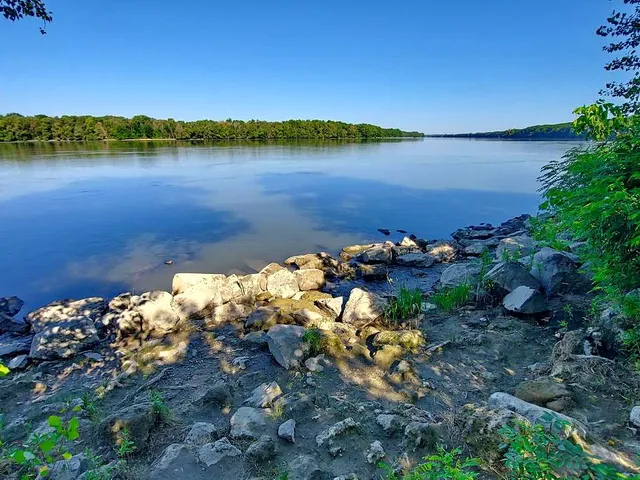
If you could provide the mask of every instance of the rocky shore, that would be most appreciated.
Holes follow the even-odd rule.
[[[590,310],[590,279],[575,253],[582,246],[575,242],[567,253],[538,245],[529,232],[529,216],[523,214],[498,226],[480,225],[458,229],[449,240],[428,240],[409,235],[397,244],[390,242],[345,247],[337,258],[325,253],[300,254],[247,275],[179,273],[174,276],[170,292],[124,293],[112,299],[93,298],[57,301],[20,317],[23,302],[17,297],[0,298],[0,360],[11,372],[0,380],[1,436],[5,452],[51,430],[49,416],[79,420],[79,439],[65,441],[72,458],[51,463],[48,479],[138,478],[339,480],[381,478],[380,460],[397,472],[409,469],[439,446],[462,449],[464,455],[481,458],[480,478],[500,478],[504,466],[499,429],[518,420],[542,425],[554,418],[566,421],[584,440],[587,449],[625,471],[637,471],[633,459],[640,451],[636,430],[640,425],[640,391],[637,375],[618,359],[619,335],[612,310],[596,316]],[[402,317],[395,313],[401,291],[419,293],[418,306]],[[8,455],[0,459],[0,478],[19,478]],[[466,297],[450,305],[445,303],[459,293]]]

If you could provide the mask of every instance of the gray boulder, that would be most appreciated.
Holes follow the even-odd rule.
[[[60,460],[55,463],[46,476],[39,475],[36,480],[44,479],[53,480],[75,480],[89,469],[90,463],[87,457],[84,453],[81,453],[73,456],[67,460]]]
[[[123,431],[128,431],[131,440],[134,442],[138,449],[143,449],[149,438],[150,431],[154,426],[157,419],[153,406],[149,403],[141,403],[126,407],[107,417],[101,421],[98,430],[99,434],[113,445],[118,445],[122,442],[123,436]]]
[[[438,262],[451,262],[456,257],[457,251],[457,246],[454,242],[443,240],[434,243],[428,244],[425,249],[426,253],[432,257]]]
[[[268,347],[275,360],[283,367],[288,370],[294,368],[299,368],[304,360],[308,349],[303,339],[306,328],[295,325],[275,325],[268,330],[267,337]]]
[[[546,297],[538,291],[526,286],[520,286],[515,289],[504,298],[503,303],[504,308],[510,312],[524,314],[536,314],[545,312],[549,309],[547,304]]]
[[[324,271],[317,269],[305,269],[292,272],[297,280],[297,284],[300,291],[318,290],[324,287],[326,283]]]
[[[375,322],[382,317],[386,303],[381,297],[372,293],[366,291],[359,288],[354,288],[351,292],[342,316],[342,321],[359,328]]]
[[[278,384],[275,381],[268,384],[264,383],[254,389],[250,397],[246,399],[244,403],[257,408],[269,408],[277,398],[281,396],[283,392]]]
[[[9,297],[4,297],[0,298],[0,312],[8,316],[13,317],[19,313],[25,302],[19,298],[15,296],[11,296]]]
[[[245,452],[245,458],[251,462],[256,463],[262,463],[271,460],[275,455],[275,444],[271,436],[267,435],[261,435],[260,438],[250,445]]]
[[[231,427],[230,432],[230,436],[235,439],[257,439],[263,434],[266,428],[266,421],[265,414],[262,410],[250,407],[240,407],[231,418],[230,423]]]
[[[7,366],[11,370],[20,370],[26,368],[29,362],[29,358],[27,354],[23,354],[15,357],[10,360]]]
[[[378,245],[364,251],[358,256],[357,260],[363,263],[368,264],[379,264],[377,263],[390,264],[392,261],[392,255],[391,248],[387,247],[383,245]]]
[[[535,242],[529,235],[520,235],[518,236],[508,237],[501,240],[496,250],[496,258],[499,260],[516,260],[519,258],[532,254],[535,249]]]
[[[29,353],[31,346],[33,336],[24,336],[13,333],[5,333],[0,335],[0,357],[7,357],[24,353]]]
[[[432,266],[436,261],[436,257],[429,254],[420,252],[414,253],[408,253],[400,255],[395,258],[395,263],[402,266],[405,266],[421,268],[427,268]]]
[[[217,435],[217,430],[215,425],[205,422],[196,422],[191,427],[185,439],[185,444],[196,446],[201,446],[213,441]]]
[[[219,463],[224,460],[230,458],[238,457],[242,455],[242,453],[238,448],[231,444],[229,440],[225,437],[215,442],[206,444],[202,446],[198,449],[197,456],[199,463],[208,468]]]
[[[640,428],[640,406],[634,406],[631,411],[630,414],[630,422],[636,427]]]
[[[520,399],[537,405],[544,406],[553,401],[562,397],[570,397],[571,393],[565,384],[553,377],[544,376],[535,379],[522,382],[516,387],[515,396]]]
[[[156,331],[162,333],[167,333],[175,330],[181,321],[181,318],[178,313],[178,307],[170,293],[163,291],[154,291],[145,293],[139,296],[132,297],[131,305],[141,318],[144,326],[143,331]]]
[[[315,300],[314,304],[321,310],[332,318],[336,318],[340,316],[342,312],[342,308],[344,300],[343,297],[337,297],[335,298],[325,299],[321,299]]]
[[[222,305],[234,299],[240,292],[240,288],[237,284],[237,277],[227,278],[223,275],[209,275],[197,274],[202,277],[200,282],[190,284],[183,282],[186,286],[182,286],[176,290],[180,292],[173,297],[174,307],[178,312],[181,318],[185,319],[190,318],[204,318],[210,314],[214,308]]]
[[[245,329],[250,330],[266,330],[277,324],[280,317],[278,310],[272,307],[267,306],[259,307],[259,308],[247,317],[245,321]]]
[[[494,288],[504,295],[508,294],[520,286],[526,286],[535,290],[540,290],[540,283],[524,266],[517,262],[503,262],[498,264],[494,267],[485,275],[484,279],[490,281]]]
[[[366,281],[383,280],[387,278],[388,274],[388,266],[385,264],[358,264],[357,269],[357,274],[361,277]]]
[[[288,480],[330,480],[333,476],[321,469],[318,463],[314,457],[310,455],[300,455],[289,464],[289,471]]]
[[[540,283],[548,296],[552,296],[563,293],[580,293],[589,288],[588,281],[579,271],[579,265],[574,256],[545,247],[534,255],[531,273]]]
[[[477,278],[481,270],[480,263],[475,262],[469,263],[455,264],[448,267],[443,271],[440,277],[440,285],[445,288],[452,288],[466,283],[473,284],[477,282]]]
[[[150,474],[150,480],[161,480],[173,477],[180,471],[182,462],[193,455],[188,445],[180,444],[172,444],[165,448],[161,457],[153,464],[151,473]],[[112,478],[109,476],[97,477],[95,478]]]
[[[0,333],[10,332],[17,333],[24,333],[28,331],[30,327],[23,320],[15,318],[4,313],[0,312]]]
[[[278,429],[278,436],[283,439],[292,443],[295,443],[295,433],[296,421],[293,419],[289,419],[280,425]]]

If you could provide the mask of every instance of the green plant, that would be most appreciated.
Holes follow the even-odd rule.
[[[323,336],[320,330],[316,328],[310,328],[305,330],[305,332],[303,335],[303,341],[307,343],[309,347],[309,352],[311,356],[315,356],[320,354],[324,351],[323,344]]]
[[[152,405],[152,409],[157,418],[162,421],[170,421],[172,418],[172,412],[170,408],[166,403],[161,392],[154,390],[150,392],[149,397]]]
[[[274,480],[288,480],[289,478],[289,473],[287,472],[283,472],[276,476]]]
[[[454,287],[444,288],[435,292],[431,295],[430,300],[441,310],[448,312],[460,307],[470,302],[473,295],[473,286],[467,282]]]
[[[542,417],[543,423],[534,425],[524,422],[504,426],[500,431],[506,443],[501,447],[508,449],[505,458],[505,464],[509,473],[509,478],[516,480],[554,480],[565,478],[609,480],[626,478],[636,480],[640,479],[640,475],[625,475],[619,472],[611,465],[604,463],[602,459],[589,455],[579,444],[572,440],[571,432],[572,428],[570,424],[551,414]]]
[[[120,432],[120,442],[117,449],[117,457],[124,460],[130,457],[137,448],[134,441],[132,440],[130,432],[127,428],[123,428]]]
[[[88,392],[83,392],[81,399],[81,410],[85,412],[92,422],[96,422],[100,420],[100,415],[99,411],[95,397]]]
[[[388,303],[385,305],[383,311],[385,320],[394,326],[403,320],[408,320],[415,317],[421,313],[422,309],[422,292],[418,289],[409,289],[403,285],[398,291],[395,297],[390,298]]]
[[[442,479],[455,480],[472,480],[478,477],[477,473],[473,471],[473,468],[479,465],[479,460],[474,458],[466,459],[460,459],[461,450],[459,448],[448,451],[439,446],[436,455],[425,457],[425,463],[416,466],[409,472],[398,477],[390,467],[384,463],[380,463],[379,467],[384,469],[387,474],[387,480],[438,480]]]
[[[9,368],[0,362],[0,377],[3,377],[9,374],[10,372]]]
[[[43,434],[34,434],[29,436],[26,442],[19,447],[15,447],[3,450],[0,456],[0,464],[5,462],[12,466],[16,475],[22,480],[34,479],[39,474],[43,477],[48,476],[49,466],[59,460],[68,459],[72,456],[64,447],[64,441],[76,441],[79,437],[79,421],[75,416],[66,424],[57,416],[50,416],[47,423],[53,430]]]
[[[553,216],[539,216],[530,219],[530,229],[531,235],[540,245],[552,248],[559,251],[567,251],[569,248],[570,242],[562,238],[562,235],[567,231],[562,229],[561,225],[557,222]]]

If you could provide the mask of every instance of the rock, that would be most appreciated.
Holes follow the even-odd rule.
[[[162,334],[170,332],[175,330],[180,322],[181,318],[178,313],[178,306],[169,292],[161,291],[152,291],[141,295],[132,297],[131,304],[134,311],[138,313],[143,323],[143,331],[156,331]]]
[[[525,381],[519,384],[516,388],[515,396],[520,399],[526,402],[533,403],[540,406],[546,406],[548,403],[561,397],[568,397],[572,394],[565,385],[558,380],[552,377],[540,377],[533,380]]]
[[[80,480],[110,479],[114,478],[118,470],[119,465],[118,461],[113,461],[109,463],[93,469],[87,471],[75,479]],[[156,480],[155,478],[151,480]]]
[[[267,340],[270,352],[278,363],[287,370],[300,367],[306,355],[308,348],[303,339],[305,328],[295,325],[275,325],[269,329],[267,336]]]
[[[508,410],[516,413],[529,420],[530,422],[538,424],[546,424],[546,418],[551,418],[555,417],[568,423],[579,432],[580,435],[585,436],[588,430],[579,422],[572,418],[552,410],[529,403],[506,393],[496,392],[490,396],[488,403],[490,408]]]
[[[456,256],[457,252],[457,246],[451,242],[447,241],[437,241],[437,242],[427,245],[425,250],[428,255],[432,257],[438,262],[450,262],[454,260]]]
[[[27,318],[35,332],[30,349],[30,357],[45,360],[69,358],[83,350],[89,349],[99,342],[98,332],[96,326],[96,322],[105,313],[106,305],[103,299],[95,297],[76,301],[72,300],[65,300],[52,303],[29,314]]]
[[[373,342],[373,346],[394,345],[398,345],[407,349],[415,349],[425,345],[425,340],[421,331],[417,330],[390,330],[388,331],[382,331],[375,335]]]
[[[17,333],[24,333],[28,331],[30,327],[23,321],[19,319],[14,318],[0,311],[0,333],[8,332]]]
[[[321,299],[315,300],[314,304],[321,310],[329,315],[333,318],[337,318],[341,315],[342,311],[343,301],[343,297],[337,297],[335,298],[325,299]]]
[[[293,419],[289,419],[280,425],[278,429],[278,436],[283,439],[292,443],[295,443],[295,433],[296,421]]]
[[[45,478],[49,480],[75,480],[89,469],[90,463],[87,456],[83,453],[72,456],[69,460],[58,460],[49,471],[48,475],[43,476],[39,474],[36,480],[40,480]]]
[[[561,252],[545,247],[534,255],[531,273],[541,284],[547,296],[554,296],[563,293],[580,293],[589,288],[588,283],[584,275],[580,274],[578,268],[579,266],[573,257],[565,253]]]
[[[92,360],[96,362],[102,362],[104,361],[104,357],[98,353],[94,352],[86,352],[82,354],[86,359]]]
[[[243,340],[255,346],[262,347],[267,347],[268,344],[266,332],[262,331],[255,331],[246,334],[243,338]]]
[[[418,421],[412,421],[405,427],[403,445],[406,448],[413,450],[424,447],[433,448],[438,443],[439,437],[439,433],[436,427],[429,423]]]
[[[340,262],[324,251],[316,254],[309,254],[294,256],[287,259],[284,263],[287,265],[295,265],[300,269],[319,269],[332,276],[338,272]]]
[[[311,372],[315,373],[322,372],[324,369],[320,362],[325,360],[324,354],[309,358],[304,362],[306,368]]]
[[[217,430],[214,424],[204,422],[196,422],[191,427],[185,439],[185,444],[195,446],[201,446],[214,441],[217,436]]]
[[[406,247],[410,247],[420,249],[420,245],[416,242],[416,238],[413,234],[409,237],[405,236],[399,244],[399,246]]]
[[[231,418],[230,423],[231,425],[230,436],[235,439],[240,439],[244,438],[251,439],[256,439],[260,437],[266,428],[265,414],[261,410],[250,407],[240,407]]]
[[[550,402],[546,404],[546,408],[548,408],[556,412],[562,412],[567,410],[575,406],[575,403],[572,398],[564,396],[566,397],[561,397]]]
[[[324,287],[326,283],[324,271],[317,269],[305,269],[292,272],[297,280],[297,284],[300,291],[318,290]]]
[[[392,253],[390,248],[382,245],[378,245],[368,249],[363,252],[358,256],[357,260],[363,263],[368,264],[390,264],[392,261]]]
[[[265,306],[259,308],[247,317],[245,324],[245,329],[250,330],[266,330],[278,324],[280,317],[280,313],[273,307]]]
[[[485,242],[479,241],[477,242],[473,242],[466,246],[462,248],[462,253],[467,256],[481,256],[484,252],[488,251],[490,247]]]
[[[259,273],[260,274],[266,277],[267,277],[277,272],[283,270],[287,270],[282,266],[276,263],[270,263],[262,269]]]
[[[454,264],[446,268],[442,273],[440,277],[440,285],[445,288],[450,288],[458,286],[462,284],[473,284],[477,282],[477,278],[481,270],[481,265],[475,262],[471,263]]]
[[[189,446],[182,444],[172,444],[166,447],[161,456],[153,465],[150,475],[150,480],[161,480],[179,475],[180,471],[180,459],[192,454],[189,450]]]
[[[281,396],[283,392],[278,384],[274,381],[269,384],[264,383],[254,389],[250,397],[246,399],[244,403],[257,408],[269,408],[277,398]]]
[[[143,449],[149,437],[149,434],[157,419],[153,407],[151,403],[141,403],[126,407],[107,417],[100,424],[98,429],[102,437],[109,440],[113,445],[120,445],[122,441],[123,437],[122,431],[126,429],[129,432],[130,438],[135,444],[139,451]]]
[[[404,349],[398,345],[384,345],[381,349],[377,350],[373,358],[375,364],[384,370],[388,370],[392,365],[395,362],[401,358],[404,353]]]
[[[16,354],[27,353],[29,352],[33,336],[23,336],[13,333],[0,334],[0,357],[11,356]]]
[[[212,274],[190,273],[178,273],[174,275],[172,282],[172,295],[175,296],[185,292],[188,288],[198,284],[210,281],[216,281],[223,280],[227,277],[222,274]]]
[[[267,278],[267,291],[275,297],[284,298],[292,298],[299,290],[298,281],[296,275],[290,271],[285,269],[283,269],[271,274]]]
[[[458,241],[465,240],[478,240],[489,239],[495,235],[496,231],[491,225],[482,225],[480,226],[475,226],[463,228],[456,231],[451,234],[454,239]]]
[[[360,328],[366,325],[374,323],[383,315],[383,308],[386,303],[382,298],[372,293],[366,291],[359,288],[354,288],[351,292],[342,316],[342,321]]]
[[[233,402],[232,392],[228,384],[222,381],[220,381],[208,389],[201,398],[201,402],[205,404],[212,404],[222,408],[225,407],[231,406]]]
[[[330,480],[332,476],[321,469],[313,456],[309,455],[301,455],[294,459],[289,465],[289,471],[288,480]]]
[[[232,301],[236,303],[248,306],[253,307],[257,297],[263,294],[266,290],[267,283],[264,275],[258,274],[251,274],[238,277],[230,277],[231,287],[233,295]]]
[[[491,283],[493,289],[504,295],[508,294],[520,286],[525,286],[535,290],[540,290],[540,283],[524,266],[517,262],[501,262],[487,272],[484,278]]]
[[[640,406],[634,406],[631,411],[630,414],[630,422],[635,426],[639,428],[640,428]]]
[[[29,359],[28,355],[24,354],[17,356],[10,360],[7,366],[11,371],[24,369],[28,365]]]
[[[216,327],[225,324],[232,323],[243,319],[252,313],[252,308],[246,305],[238,304],[232,301],[225,304],[213,308],[210,317],[205,318],[205,324],[207,328]]]
[[[342,435],[346,432],[353,429],[359,428],[360,424],[356,422],[350,417],[346,419],[336,423],[316,436],[316,443],[318,447],[325,445],[331,446],[335,438]]]
[[[391,230],[387,229],[380,228],[376,230],[386,236],[389,236],[391,234]]]
[[[509,311],[514,313],[529,314],[536,314],[548,311],[548,307],[545,296],[538,291],[526,286],[520,286],[515,289],[504,298],[503,303],[504,308]]]
[[[380,441],[376,440],[370,444],[369,449],[365,452],[365,456],[367,463],[377,465],[379,461],[386,457],[386,453]]]
[[[535,242],[529,235],[521,235],[519,236],[508,237],[501,240],[496,249],[496,259],[503,261],[514,261],[533,253],[535,249]]]
[[[24,301],[14,295],[9,297],[4,297],[0,298],[0,314],[4,314],[10,317],[17,315],[24,305]]]
[[[275,445],[273,439],[268,435],[261,435],[259,439],[250,445],[245,452],[245,458],[251,462],[258,463],[263,463],[272,459],[275,455]]]
[[[376,418],[376,423],[382,427],[384,432],[388,436],[392,436],[396,433],[403,430],[406,426],[406,422],[403,417],[399,415],[391,414],[379,414]]]
[[[232,300],[237,296],[241,296],[242,292],[240,287],[237,282],[237,277],[233,276],[228,278],[223,275],[206,275],[202,281],[190,285],[173,297],[174,304],[170,305],[176,309],[181,319],[198,318],[204,318],[211,314],[214,308],[222,305]]]
[[[395,263],[402,266],[407,266],[421,268],[427,268],[432,266],[436,262],[436,258],[432,255],[420,252],[421,253],[415,252],[417,253],[408,253],[400,255],[395,258]]]
[[[197,456],[199,463],[208,468],[228,458],[240,457],[243,453],[237,448],[231,444],[229,440],[225,437],[215,442],[206,444],[202,446],[198,449]]]

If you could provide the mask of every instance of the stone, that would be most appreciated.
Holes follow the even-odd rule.
[[[245,458],[251,462],[256,463],[263,463],[272,459],[275,455],[275,444],[271,436],[267,435],[261,435],[259,439],[250,445],[245,452]]]
[[[501,240],[496,249],[496,258],[503,261],[516,260],[522,257],[532,254],[535,249],[535,242],[529,235],[520,235],[518,236],[508,237]]]
[[[316,373],[321,372],[325,369],[321,364],[322,361],[325,361],[324,353],[315,357],[311,357],[307,359],[304,363],[306,368],[311,372]]]
[[[296,275],[287,269],[283,269],[271,274],[267,278],[267,291],[275,297],[282,298],[292,298],[299,290],[298,281]]]
[[[404,448],[414,450],[425,447],[432,448],[438,443],[439,437],[439,433],[436,427],[429,423],[418,421],[412,421],[405,427],[403,443]]]
[[[267,408],[271,406],[275,400],[283,394],[283,393],[279,385],[275,381],[268,384],[264,383],[254,389],[250,397],[246,399],[244,403],[257,408]]]
[[[440,285],[444,288],[449,288],[456,287],[462,284],[473,284],[477,282],[477,278],[481,270],[481,265],[476,262],[472,263],[454,264],[446,268],[442,273],[440,277]]]
[[[138,314],[144,323],[143,331],[157,331],[160,333],[167,333],[175,330],[180,322],[181,318],[178,313],[177,305],[174,301],[173,297],[169,292],[161,291],[152,291],[132,298],[132,307]]]
[[[242,453],[238,448],[231,444],[226,436],[215,442],[206,444],[200,447],[197,452],[197,456],[198,462],[207,468],[217,464],[225,459],[230,458],[238,457],[242,455]]]
[[[306,356],[308,348],[303,339],[306,328],[295,325],[275,325],[268,330],[267,337],[268,347],[275,360],[283,367],[288,370],[300,367]]]
[[[291,316],[295,321],[296,324],[301,325],[307,328],[310,328],[320,324],[327,320],[324,315],[313,310],[307,309],[302,309],[296,311],[291,314]],[[334,319],[329,321],[334,322]]]
[[[319,290],[326,285],[325,275],[323,271],[319,269],[306,269],[302,270],[299,270],[292,272],[297,281],[298,288],[300,291]]]
[[[24,305],[24,301],[14,295],[9,297],[4,297],[0,298],[0,314],[4,314],[10,317],[17,315]]]
[[[284,263],[287,265],[295,265],[300,269],[318,269],[330,274],[334,275],[339,267],[339,261],[334,258],[326,252],[321,252],[316,254],[311,254],[299,255],[288,258]]]
[[[234,299],[234,297],[241,294],[240,287],[236,284],[237,277],[230,277],[228,278],[223,275],[207,275],[202,281],[190,285],[173,297],[173,306],[177,311],[181,319],[198,318],[205,318],[210,315],[214,308],[222,305]]]
[[[481,240],[488,239],[494,236],[497,230],[490,225],[481,225],[479,226],[475,226],[463,228],[457,230],[451,234],[454,239],[458,241],[465,240]]]
[[[550,402],[559,398],[572,396],[566,385],[553,377],[546,376],[522,382],[516,387],[515,396],[521,400],[541,406],[545,406]]]
[[[430,254],[419,252],[414,253],[408,253],[400,255],[395,258],[395,263],[402,266],[405,266],[421,268],[427,268],[431,266],[436,263],[436,258]]]
[[[17,356],[10,360],[7,366],[11,371],[24,369],[28,365],[29,359],[28,355],[24,354]]]
[[[640,428],[640,406],[634,406],[631,411],[630,414],[630,422],[636,427]]]
[[[335,297],[337,298],[321,299],[315,300],[314,303],[319,309],[328,314],[333,318],[337,318],[340,317],[344,300],[343,297]]]
[[[416,248],[420,249],[420,247],[416,241],[415,236],[411,235],[410,237],[405,236],[401,241],[398,246]]]
[[[545,312],[549,309],[544,295],[538,291],[526,286],[520,286],[515,289],[504,298],[503,303],[504,308],[510,312],[524,314],[537,314]]]
[[[250,274],[230,279],[233,296],[232,300],[234,303],[249,306],[253,306],[257,298],[266,291],[266,280],[263,274]]]
[[[230,423],[231,425],[230,436],[235,439],[241,439],[245,438],[254,440],[260,437],[266,428],[266,421],[264,411],[251,407],[240,407],[231,418]]]
[[[57,461],[49,470],[48,475],[44,476],[39,474],[36,480],[48,479],[49,480],[76,480],[81,475],[87,471],[90,465],[89,459],[87,457],[84,453],[80,453],[71,457],[70,459]]]
[[[318,447],[322,446],[326,444],[332,447],[332,443],[335,438],[342,435],[346,432],[360,427],[359,423],[354,421],[351,417],[336,423],[316,436],[316,443]]]
[[[161,480],[173,477],[180,472],[180,459],[185,457],[187,455],[191,455],[188,445],[180,444],[171,444],[165,448],[161,456],[152,466],[152,470],[150,474],[150,480]]]
[[[104,361],[104,357],[98,353],[94,352],[86,352],[82,355],[86,358],[95,362],[102,362]]]
[[[264,306],[257,309],[246,318],[245,323],[245,329],[250,330],[267,330],[275,325],[277,325],[280,318],[280,314],[276,308],[268,306]]]
[[[407,349],[415,349],[425,345],[425,340],[421,331],[419,330],[389,330],[387,331],[382,331],[375,335],[373,342],[373,346],[394,345],[398,345]]]
[[[342,316],[342,321],[360,328],[366,325],[374,323],[382,317],[384,312],[383,308],[386,303],[381,297],[372,293],[366,291],[359,288],[355,288],[351,292]]]
[[[435,261],[441,263],[445,262],[447,263],[452,261],[455,259],[457,252],[457,248],[455,244],[449,241],[443,240],[427,245],[425,249],[426,253],[435,259]]]
[[[377,465],[379,461],[386,457],[386,453],[380,441],[376,440],[370,444],[370,446],[365,453],[365,458],[368,464]]]
[[[228,384],[223,381],[219,381],[207,390],[201,398],[201,402],[205,404],[211,404],[222,408],[231,406],[233,402],[232,392]]]
[[[15,333],[24,333],[29,330],[30,326],[21,319],[17,319],[2,312],[0,312],[0,333],[10,332]]]
[[[5,333],[0,335],[0,357],[6,357],[24,353],[29,353],[33,336],[24,336],[13,333]]]
[[[484,252],[488,251],[489,247],[485,242],[480,241],[474,242],[462,248],[462,253],[467,256],[481,256]]]
[[[493,289],[504,295],[508,294],[520,286],[525,286],[535,290],[540,290],[540,283],[524,266],[517,262],[508,261],[500,263],[487,272],[484,278],[491,283]]]
[[[366,281],[386,280],[388,273],[388,266],[385,264],[358,264],[357,269],[357,274],[361,277]]]
[[[185,292],[188,288],[198,284],[213,280],[215,281],[219,280],[223,280],[227,277],[222,274],[213,274],[191,273],[178,273],[174,275],[172,282],[172,295],[175,296]]]
[[[406,422],[402,416],[394,414],[379,414],[376,418],[376,423],[381,426],[384,432],[388,436],[392,436],[396,433],[403,430],[406,426]]]
[[[263,331],[255,331],[246,334],[243,338],[244,341],[252,345],[260,347],[268,347],[267,334]]]
[[[548,297],[566,293],[581,293],[589,288],[588,281],[579,271],[579,265],[571,255],[545,247],[535,254],[533,258],[533,265],[530,273],[539,281]]]
[[[214,424],[204,422],[196,422],[191,427],[185,439],[185,444],[195,446],[201,446],[214,441],[217,436],[217,430]]]
[[[157,419],[153,407],[151,403],[141,403],[126,407],[107,417],[100,423],[98,430],[101,436],[109,441],[114,445],[120,445],[123,438],[123,431],[128,430],[131,439],[139,449],[143,449],[149,437],[150,432],[154,425]]]
[[[245,319],[252,311],[251,307],[231,301],[223,305],[214,307],[211,313],[211,316],[205,318],[205,323],[206,327],[215,327]]]
[[[289,471],[288,480],[329,480],[333,477],[328,473],[324,471],[319,467],[318,463],[314,457],[310,455],[300,455],[293,460],[289,465]]]
[[[392,261],[392,253],[390,248],[380,245],[368,249],[363,252],[359,255],[357,259],[361,262],[367,264],[390,264]]]
[[[405,352],[405,351],[401,346],[397,345],[384,345],[380,349],[376,351],[373,357],[374,362],[376,365],[384,370],[388,370],[393,364],[395,362],[401,358]]]
[[[295,433],[296,421],[293,419],[289,419],[281,424],[278,429],[278,436],[283,439],[292,443],[295,443]]]

